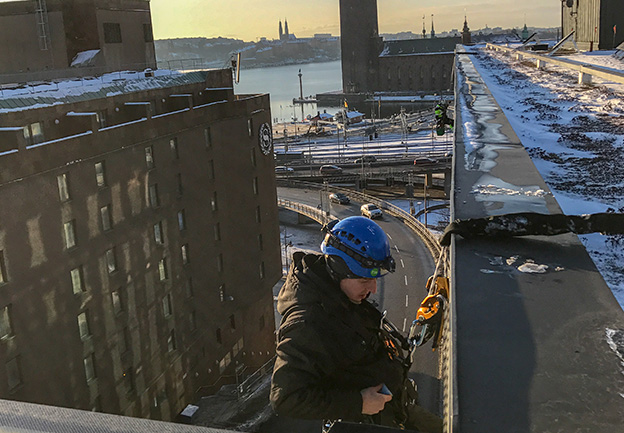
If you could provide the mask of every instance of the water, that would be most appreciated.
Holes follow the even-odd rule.
[[[303,91],[304,97],[326,92],[342,90],[341,61],[316,63],[252,69],[242,69],[240,73],[240,82],[235,85],[235,93],[240,94],[270,93],[272,117],[275,123],[287,121],[291,121],[294,116],[301,121],[301,105],[292,103],[293,98],[299,98],[300,94],[299,79],[298,75],[300,68],[302,73]],[[317,111],[325,109],[332,114],[338,111],[338,107],[317,107],[317,104],[303,104],[304,117],[316,115]]]

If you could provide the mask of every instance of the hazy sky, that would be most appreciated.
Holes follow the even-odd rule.
[[[273,39],[278,37],[278,22],[287,18],[290,32],[299,37],[308,37],[318,33],[339,34],[339,0],[151,0],[154,35],[156,39],[199,36],[208,37],[222,36],[250,41],[263,37]],[[431,14],[434,14],[434,24],[437,32],[459,29],[463,26],[464,10],[468,18],[469,28],[474,29],[499,26],[504,28],[523,27],[526,18],[527,26],[544,27],[555,27],[560,25],[560,0],[492,0],[488,1],[446,0],[425,1],[421,0],[378,0],[379,26],[380,33],[396,33],[402,31],[422,32],[424,14],[427,33],[431,28]]]

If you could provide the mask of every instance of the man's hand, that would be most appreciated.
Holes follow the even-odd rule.
[[[362,410],[362,414],[369,415],[373,415],[379,412],[384,409],[385,404],[392,399],[392,396],[379,393],[383,385],[384,384],[379,384],[379,385],[361,390],[362,399],[363,401]]]

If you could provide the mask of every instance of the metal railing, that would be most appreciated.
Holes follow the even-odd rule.
[[[545,64],[553,64],[571,70],[579,72],[579,83],[590,83],[592,76],[600,77],[605,80],[612,81],[620,84],[624,84],[624,73],[603,68],[598,66],[576,62],[559,58],[555,58],[499,45],[488,43],[486,48],[496,51],[502,51],[516,55],[518,59],[529,58],[536,60],[538,69]]]
[[[369,195],[351,189],[299,181],[287,181],[277,180],[278,186],[313,189],[323,189],[329,192],[341,192],[353,200],[362,203],[373,203],[393,216],[400,220],[418,236],[428,249],[434,259],[438,259],[441,249],[438,237],[429,231],[421,222],[404,210],[388,202]],[[324,212],[320,209],[283,199],[278,199],[278,206],[290,209],[307,216],[322,224],[332,219],[328,212]]]

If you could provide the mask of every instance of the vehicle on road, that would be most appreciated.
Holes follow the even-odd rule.
[[[370,204],[365,204],[361,206],[360,210],[362,216],[372,219],[378,218],[382,218],[383,216],[382,210],[378,208],[375,204],[369,203]]]
[[[372,155],[363,155],[363,156],[354,160],[354,163],[360,164],[363,163],[367,163],[376,162],[376,157]]]
[[[414,165],[429,165],[438,163],[439,162],[435,159],[428,157],[419,157],[414,160]]]
[[[320,167],[319,171],[321,175],[333,175],[342,174],[343,171],[341,167],[334,165],[324,165]]]
[[[330,201],[334,203],[343,204],[348,204],[351,202],[350,201],[349,197],[342,193],[331,193],[329,196]]]
[[[275,173],[278,174],[290,174],[294,173],[294,169],[290,167],[284,166],[276,166],[275,169]]]

